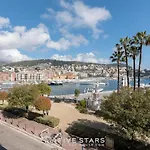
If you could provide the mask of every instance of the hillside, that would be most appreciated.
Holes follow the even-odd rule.
[[[85,65],[90,64],[101,65],[105,65],[109,67],[114,66],[116,66],[116,64],[104,64],[88,63],[84,62],[70,61],[63,61],[48,59],[41,59],[37,60],[33,60],[23,61],[16,62],[5,64],[5,66],[12,66],[10,67],[16,66],[25,67],[38,66],[39,64],[43,64],[47,63],[45,64],[50,64],[54,66],[62,66],[66,64],[67,65],[75,64],[76,65]],[[121,67],[123,67],[126,65],[122,64],[121,63]]]

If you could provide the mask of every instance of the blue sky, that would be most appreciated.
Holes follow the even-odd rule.
[[[54,0],[1,0],[0,9],[0,61],[15,61],[28,59],[49,58],[67,60],[74,60],[103,63],[109,63],[109,57],[113,51],[115,45],[121,37],[131,36],[135,35],[138,31],[146,31],[150,34],[150,10],[149,8],[150,4],[149,0],[142,1],[138,0],[127,0],[125,1],[115,0]],[[148,59],[150,55],[150,47],[144,48],[143,53],[143,68],[150,68]]]

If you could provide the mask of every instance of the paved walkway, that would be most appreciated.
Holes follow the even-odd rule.
[[[39,137],[41,132],[46,129],[48,128],[50,134],[56,133],[56,134],[58,133],[58,129],[54,129],[49,127],[45,125],[40,124],[33,121],[28,120],[25,118],[20,118],[16,119],[8,118],[4,117],[1,111],[0,112],[0,121],[3,121],[8,123],[9,124],[13,125],[13,126],[23,130],[38,137]],[[67,141],[68,137],[69,137],[67,133],[63,132],[63,138],[62,147],[67,150],[81,150],[82,147],[83,146],[77,143],[72,143]],[[45,134],[46,136],[46,133]]]

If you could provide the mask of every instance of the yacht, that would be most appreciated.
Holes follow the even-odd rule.
[[[49,85],[63,85],[63,82],[59,81],[53,81],[50,83],[47,84]]]
[[[104,82],[100,82],[99,85],[104,85],[104,86],[108,84]]]

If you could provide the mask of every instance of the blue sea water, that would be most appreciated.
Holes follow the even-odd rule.
[[[82,92],[80,93],[83,93],[85,88],[93,88],[94,85],[85,85],[78,83],[74,83],[70,84],[69,83],[65,84],[61,86],[51,86],[52,91],[51,93],[52,97],[54,95],[61,95],[70,94],[74,94],[74,90],[76,89],[78,89]],[[103,91],[107,91],[116,90],[117,88],[117,80],[102,80],[99,82],[104,82],[109,84],[105,85],[100,85],[99,88],[103,88]],[[141,83],[148,84],[150,83],[150,78],[142,78],[141,81]],[[130,84],[133,85],[133,81],[131,81]]]
[[[52,91],[51,94],[52,95],[61,95],[70,94],[74,94],[75,89],[79,89],[81,92],[82,93],[83,93],[85,88],[92,88],[95,86],[93,85],[85,85],[82,83],[68,83],[66,84],[61,85],[59,86],[51,86]],[[103,88],[103,91],[107,91],[116,90],[117,86],[117,81],[115,80],[104,80],[102,81],[101,79],[101,82],[104,82],[108,84],[106,85],[100,85],[99,88]]]
[[[79,89],[81,92],[82,93],[83,93],[85,88],[92,88],[95,86],[93,85],[88,85],[81,83],[83,84],[79,83],[68,83],[58,86],[51,86],[52,91],[51,92],[52,97],[54,95],[59,95],[74,94],[75,89]],[[100,82],[104,82],[108,84],[106,85],[100,85],[99,88],[102,88],[104,92],[105,91],[109,91],[116,90],[117,88],[117,80],[100,80]],[[150,78],[142,78],[141,81],[141,83],[148,84],[150,83]],[[4,88],[9,88],[13,85],[7,84],[6,85],[5,83]],[[133,85],[133,81],[131,81],[130,84]]]

